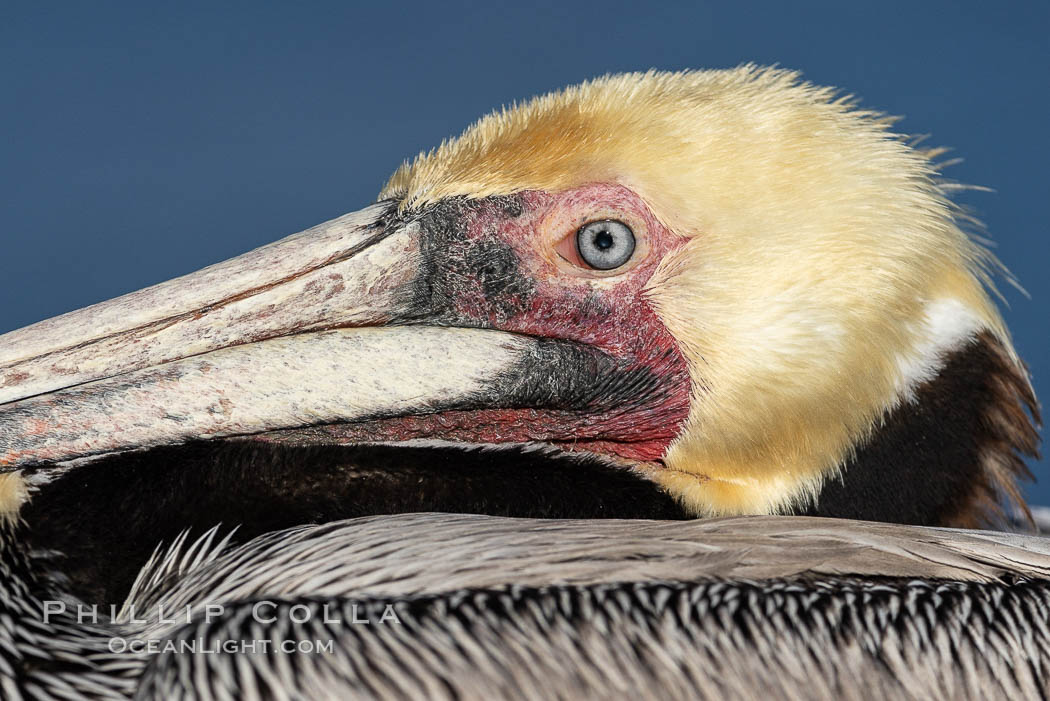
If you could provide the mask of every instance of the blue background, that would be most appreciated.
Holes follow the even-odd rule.
[[[1050,3],[761,3],[578,3],[402,2],[384,8],[346,3],[199,3],[87,2],[4,4],[0,12],[0,332],[183,274],[369,203],[399,161],[435,144],[499,105],[610,71],[726,67],[749,61],[801,69],[813,82],[838,86],[861,97],[864,105],[907,117],[897,128],[912,134],[932,134],[927,144],[948,145],[966,160],[946,173],[956,180],[995,189],[961,196],[986,221],[999,255],[1031,294],[1032,300],[1003,284],[1009,323],[1043,400],[1050,398],[1048,207],[1050,46]],[[1033,501],[1050,504],[1050,461],[1032,465],[1042,483],[1027,490]]]

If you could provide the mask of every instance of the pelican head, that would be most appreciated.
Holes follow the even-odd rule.
[[[1035,398],[988,288],[995,261],[965,230],[965,220],[938,175],[935,150],[921,150],[890,130],[892,120],[785,71],[747,66],[731,70],[614,75],[569,88],[486,116],[455,138],[401,166],[369,206],[224,263],[0,337],[0,464],[40,494],[64,481],[69,508],[120,488],[127,475],[92,484],[81,481],[115,466],[192,462],[205,451],[251,450],[237,478],[279,480],[283,491],[319,496],[302,471],[339,445],[360,455],[435,455],[476,462],[479,475],[500,455],[521,466],[485,486],[485,500],[523,501],[531,489],[618,504],[601,482],[604,469],[669,500],[682,516],[806,513],[943,525],[980,525],[994,518],[1003,500],[1021,503],[1015,482],[1036,447]],[[522,486],[539,469],[545,486]]]

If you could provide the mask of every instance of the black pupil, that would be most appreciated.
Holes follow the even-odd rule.
[[[595,233],[593,240],[594,245],[599,249],[604,251],[610,249],[614,244],[614,237],[606,230],[601,230]]]

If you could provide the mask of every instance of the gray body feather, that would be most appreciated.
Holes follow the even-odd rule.
[[[415,514],[371,517],[275,532],[234,547],[211,532],[193,542],[181,539],[148,562],[118,618],[95,625],[77,623],[73,607],[45,627],[35,623],[48,582],[32,571],[6,573],[0,632],[0,679],[4,699],[37,696],[77,698],[485,698],[746,698],[764,694],[782,698],[1045,698],[1050,650],[1050,541],[1031,536],[794,517],[731,518],[689,522],[528,520],[466,515]],[[168,641],[169,649],[114,653],[111,638]],[[326,651],[276,651],[282,641],[314,641],[331,646]],[[223,652],[226,641],[270,641],[270,650]],[[208,615],[205,605],[223,605],[222,615]],[[18,557],[4,565],[19,570]]]

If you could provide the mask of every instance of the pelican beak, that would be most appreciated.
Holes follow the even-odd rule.
[[[447,327],[434,323],[426,288],[425,234],[418,221],[399,217],[391,203],[380,203],[189,275],[0,336],[0,470],[6,471],[200,438],[243,436],[319,425],[355,423],[462,408],[529,405],[520,390],[539,356],[551,361],[550,341],[488,329]],[[559,352],[580,353],[564,344]]]

